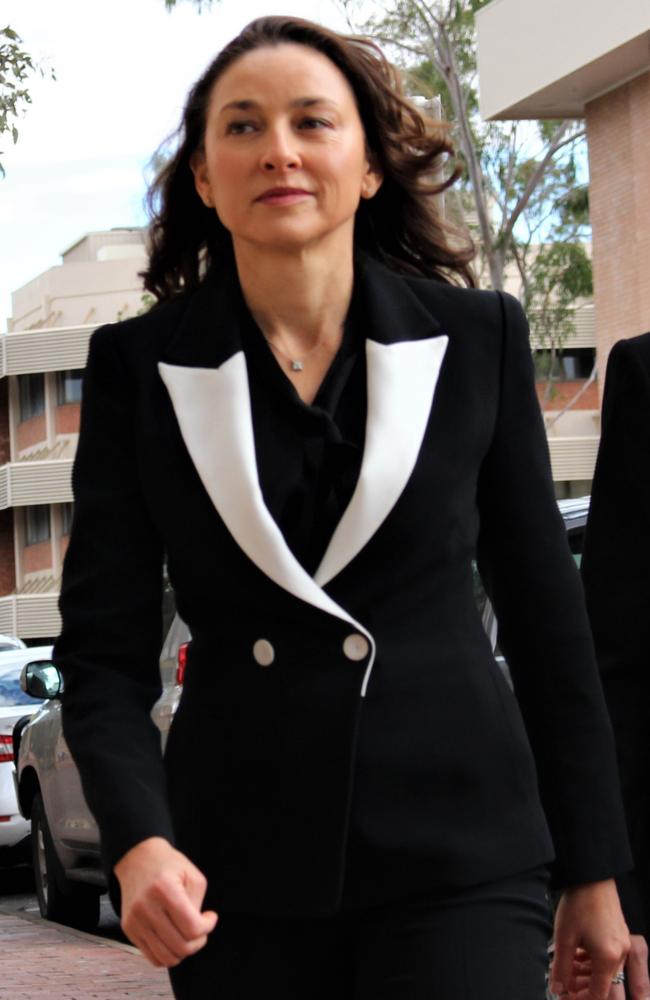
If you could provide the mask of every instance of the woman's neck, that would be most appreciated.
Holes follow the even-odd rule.
[[[244,298],[252,314],[263,333],[270,341],[278,340],[296,356],[307,353],[316,344],[325,341],[332,342],[340,338],[352,295],[353,277],[353,255],[351,246],[348,254],[342,254],[335,257],[304,250],[297,254],[252,252],[246,248],[236,247],[235,252],[238,274]]]

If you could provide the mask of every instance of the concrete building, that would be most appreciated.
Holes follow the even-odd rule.
[[[146,263],[143,231],[126,228],[88,234],[63,253],[61,262],[16,291],[12,297],[12,313],[7,332],[0,336],[0,633],[15,634],[28,641],[56,637],[61,626],[57,605],[63,556],[66,549],[72,513],[71,471],[78,435],[82,377],[91,333],[101,324],[132,315],[143,308],[142,282],[138,275]]]
[[[494,0],[477,13],[481,113],[488,119],[584,118],[586,122],[590,176],[590,205],[594,275],[595,337],[600,392],[609,351],[617,340],[650,331],[650,3],[646,0],[621,0],[614,6],[605,0]],[[594,409],[571,410],[549,430],[552,457],[555,449],[554,477],[571,473],[571,478],[591,479],[599,432],[598,403],[593,399]],[[558,447],[568,460],[569,450],[575,457],[560,469]],[[585,475],[577,476],[578,462]]]

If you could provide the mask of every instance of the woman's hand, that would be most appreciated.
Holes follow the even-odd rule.
[[[612,985],[607,1000],[625,1000],[629,996],[630,1000],[650,1000],[650,980],[648,974],[648,949],[645,939],[642,935],[634,935],[630,937],[631,945],[625,967],[625,978],[627,982],[627,992],[623,983]],[[574,981],[576,989],[585,988],[592,968],[585,952],[579,951],[574,966]]]
[[[113,868],[121,888],[122,904],[121,926],[127,936],[154,966],[173,967],[186,957],[200,950],[207,943],[207,936],[215,927],[218,917],[214,911],[200,912],[207,886],[206,878],[184,855],[175,849],[164,838],[154,837],[142,841],[126,853]]]
[[[568,888],[562,895],[555,917],[555,952],[550,976],[551,988],[555,994],[577,1000],[608,1000],[612,994],[612,980],[625,964],[630,947],[630,938],[621,910],[615,883],[612,879]]]
[[[631,946],[625,969],[629,994],[632,1000],[650,1000],[650,980],[648,972],[648,946],[645,938],[639,934],[632,934],[631,939]],[[622,1000],[624,995],[621,991],[620,996]],[[616,1000],[612,996],[609,1000]]]

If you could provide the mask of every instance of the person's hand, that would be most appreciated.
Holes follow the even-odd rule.
[[[650,980],[648,972],[648,946],[645,938],[638,934],[631,934],[631,945],[625,968],[628,992],[631,1000],[650,1000]],[[610,1000],[624,1000],[624,993],[621,987],[620,993],[610,997]]]
[[[562,895],[555,916],[555,950],[550,976],[551,989],[554,994],[576,1000],[610,1000],[613,990],[621,990],[611,982],[625,964],[630,947],[630,938],[622,913],[614,881],[610,879],[569,888]],[[613,1000],[619,1000],[614,992]]]
[[[630,935],[631,945],[625,967],[625,978],[627,982],[627,993],[623,983],[612,984],[607,1000],[626,1000],[626,996],[633,1000],[650,1000],[650,980],[648,974],[648,948],[644,937],[640,935]],[[578,991],[587,987],[591,973],[591,964],[587,955],[583,950],[579,948],[574,963],[573,990]],[[570,990],[567,995],[573,995]]]
[[[207,943],[207,936],[215,927],[218,917],[214,911],[200,912],[207,886],[205,876],[164,838],[154,837],[142,841],[127,852],[113,868],[120,885],[122,901],[121,926],[127,936],[154,966],[174,967],[186,957],[200,950]]]

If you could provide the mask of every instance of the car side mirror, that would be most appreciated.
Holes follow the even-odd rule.
[[[20,677],[20,686],[23,691],[32,697],[41,700],[53,699],[61,694],[63,687],[63,681],[61,673],[53,662],[45,660],[27,662],[22,669]]]

